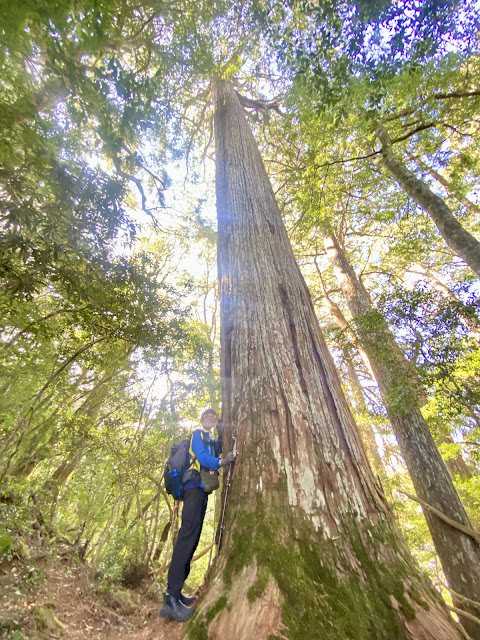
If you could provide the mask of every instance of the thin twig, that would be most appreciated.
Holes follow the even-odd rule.
[[[318,169],[319,168],[328,167],[332,166],[336,164],[342,164],[359,160],[369,159],[369,158],[380,155],[382,151],[375,151],[371,153],[363,156],[352,157],[333,161],[324,163],[319,165],[314,164],[314,168]]]
[[[201,552],[195,556],[193,557],[191,562],[194,562],[199,559],[203,556],[207,554],[214,546],[215,545],[215,541],[214,541]]]

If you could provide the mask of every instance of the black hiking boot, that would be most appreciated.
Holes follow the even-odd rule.
[[[185,622],[192,616],[195,610],[194,607],[184,605],[181,600],[173,597],[168,594],[165,594],[165,603],[160,612],[160,616],[164,618],[174,620],[178,622]]]
[[[180,600],[185,606],[190,607],[195,603],[196,599],[196,597],[191,596],[193,597],[186,596],[181,593],[180,594]]]

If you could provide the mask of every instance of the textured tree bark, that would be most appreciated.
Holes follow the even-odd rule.
[[[377,125],[376,134],[382,145],[382,159],[384,164],[398,183],[431,217],[446,243],[476,274],[480,277],[480,242],[460,224],[444,201],[432,191],[424,182],[420,180],[399,161],[394,155],[390,138],[382,123]]]
[[[374,308],[369,295],[363,284],[357,277],[333,233],[325,236],[325,248],[357,328],[359,337],[371,364],[395,434],[418,496],[422,500],[442,512],[451,519],[467,527],[471,525],[445,465],[417,403],[415,383],[410,376],[411,365],[397,344],[384,319]],[[473,600],[477,600],[480,592],[480,549],[478,543],[466,534],[450,526],[426,509],[425,516],[446,577],[452,589]],[[480,640],[480,625],[464,618],[462,622],[472,637]],[[457,606],[465,609],[474,615],[479,616],[479,609],[467,607],[459,602]]]
[[[316,320],[308,290],[298,268],[261,157],[238,100],[229,82],[215,81],[216,178],[219,244],[219,279],[221,307],[222,407],[224,421],[237,437],[239,455],[232,474],[222,547],[203,599],[185,631],[185,638],[252,640],[305,639],[456,639],[463,636],[428,583],[420,576],[395,527],[369,465],[335,369]]]

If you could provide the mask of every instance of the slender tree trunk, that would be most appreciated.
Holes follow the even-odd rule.
[[[420,206],[430,215],[446,244],[480,277],[480,242],[460,224],[442,198],[435,194],[423,181],[419,179],[402,163],[394,155],[390,138],[382,123],[377,125],[376,134],[382,145],[382,159],[384,164],[398,183],[413,199]]]
[[[375,381],[374,373],[372,369],[367,355],[358,340],[353,327],[348,322],[340,308],[330,296],[317,261],[317,257],[315,257],[315,265],[320,281],[323,293],[323,297],[334,321],[346,337],[350,344],[356,348],[373,381]],[[347,365],[348,376],[352,392],[354,408],[357,414],[365,416],[369,415],[363,388],[361,384],[354,366],[352,357],[348,355],[344,349],[344,355]],[[357,422],[368,455],[375,472],[380,479],[385,477],[385,468],[377,447],[375,440],[375,435],[371,426],[362,429],[360,424]]]
[[[373,380],[374,378],[374,374],[367,355],[364,350],[361,344],[359,344],[353,327],[349,324],[340,308],[330,296],[324,281],[316,256],[314,260],[316,269],[322,289],[324,300],[330,311],[333,318],[337,325],[353,345],[357,347],[359,353],[362,360]]]
[[[480,342],[480,322],[477,316],[473,313],[469,314],[464,311],[465,307],[464,303],[458,298],[442,280],[442,276],[434,272],[431,268],[427,268],[420,264],[418,264],[408,270],[409,272],[422,275],[431,287],[445,300],[457,307],[460,321],[476,340]]]
[[[102,551],[104,546],[107,541],[110,530],[115,521],[118,519],[119,512],[121,503],[124,497],[124,489],[120,487],[120,492],[114,504],[108,521],[101,534],[97,543],[93,559],[92,560],[92,565],[96,567],[101,556]]]
[[[206,594],[183,636],[187,638],[294,639],[450,639],[462,636],[430,586],[421,578],[395,527],[368,462],[330,355],[320,331],[308,290],[297,265],[261,157],[235,92],[228,82],[215,82],[216,183],[219,230],[219,278],[221,309],[222,408],[225,425],[236,434],[239,454],[232,474],[222,546]]]
[[[18,436],[17,445],[13,452],[16,452],[26,433],[28,433],[34,412],[41,406],[41,400],[46,390],[80,355],[93,346],[107,339],[106,337],[102,337],[82,346],[73,354],[69,357],[56,369],[38,392],[33,397],[29,408],[15,424],[11,432],[2,444],[0,451],[0,464],[3,463],[4,467],[0,476],[0,480],[3,480],[8,473],[12,458],[12,456],[8,457],[8,449]],[[6,460],[4,463],[4,456]]]
[[[451,478],[416,401],[415,382],[410,376],[411,366],[398,346],[383,317],[374,309],[369,295],[348,261],[336,238],[331,234],[325,236],[325,248],[358,330],[358,334],[370,361],[395,434],[419,498],[461,525],[471,527],[469,520],[452,482]],[[452,589],[473,600],[477,600],[480,592],[480,549],[478,543],[468,535],[448,524],[427,509],[425,516],[445,574]],[[465,619],[461,620],[474,638],[480,638],[480,626]],[[473,615],[478,615],[480,611],[466,607]]]
[[[376,474],[380,481],[385,480],[385,467],[379,452],[375,438],[375,433],[371,424],[371,417],[366,402],[362,386],[359,379],[353,363],[350,358],[346,358],[347,362],[347,370],[355,406],[356,413],[361,417],[361,421],[357,416],[357,424],[371,464]]]
[[[63,460],[57,467],[52,475],[47,479],[43,485],[43,491],[48,497],[50,504],[50,523],[52,523],[57,506],[58,497],[62,486],[64,485],[86,452],[87,446],[85,445],[75,451],[74,455],[69,458],[69,460]]]
[[[44,482],[43,487],[45,494],[50,494],[51,505],[50,518],[52,522],[54,516],[60,491],[76,468],[88,450],[89,440],[87,432],[77,443],[76,449],[70,452],[70,456],[62,461],[48,479]],[[113,373],[107,372],[90,392],[87,398],[80,408],[75,411],[75,415],[81,415],[88,419],[91,424],[94,424],[97,419],[102,404],[108,395],[109,391],[107,384],[109,382],[123,370],[115,365]]]
[[[453,457],[450,457],[446,459],[445,463],[451,475],[454,477],[457,475],[465,479],[469,479],[473,477],[472,472],[467,465],[460,452]],[[439,442],[439,444],[446,444],[453,445],[455,444],[452,436],[448,435],[442,437]]]
[[[431,167],[430,167],[423,162],[419,156],[415,158],[411,158],[423,169],[427,172],[444,187],[449,195],[454,197],[469,210],[476,215],[480,215],[480,207],[476,204],[464,196],[457,196],[455,189],[449,181],[441,174]]]

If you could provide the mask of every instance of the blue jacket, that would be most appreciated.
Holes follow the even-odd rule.
[[[197,487],[203,488],[199,473],[200,467],[217,470],[220,468],[220,459],[218,456],[221,452],[221,442],[216,442],[213,434],[203,429],[198,429],[193,432],[190,449],[189,462],[189,468],[184,476],[184,490]]]

